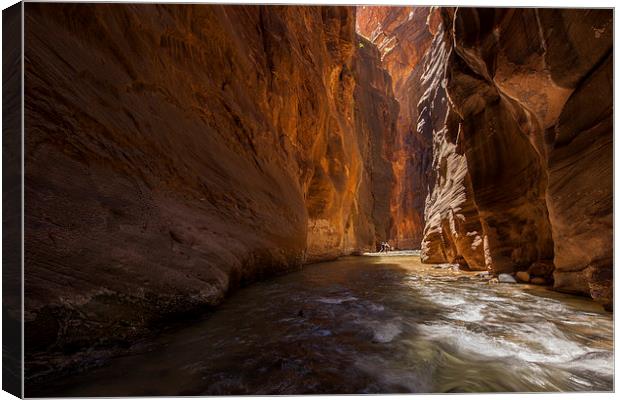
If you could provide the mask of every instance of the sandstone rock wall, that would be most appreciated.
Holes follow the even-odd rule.
[[[611,10],[485,9],[458,8],[434,11],[435,36],[425,62],[425,95],[419,105],[422,122],[419,128],[432,130],[434,183],[427,203],[423,258],[428,262],[453,261],[498,272],[534,269],[541,265],[554,265],[553,281],[555,289],[589,295],[610,307],[612,287],[612,88],[612,14]]]
[[[376,240],[385,238],[391,225],[388,204],[383,200],[393,181],[388,159],[394,135],[397,110],[387,73],[381,69],[378,50],[355,35],[355,13],[352,7],[313,7],[104,4],[32,4],[26,4],[26,249],[26,356],[30,378],[68,364],[76,351],[123,344],[149,332],[161,317],[174,316],[219,303],[227,291],[247,281],[298,267],[302,264],[374,248]],[[39,357],[41,351],[65,353],[53,362]]]
[[[418,105],[420,113],[417,126],[420,134],[432,141],[432,163],[429,181],[430,191],[425,204],[425,223],[421,257],[424,263],[457,263],[472,269],[485,269],[483,234],[476,205],[473,199],[473,190],[466,157],[460,131],[459,118],[450,102],[443,82],[449,68],[453,50],[444,25],[432,27],[436,32],[432,45],[424,59],[424,72],[420,84],[424,91]]]
[[[593,49],[584,42],[579,48],[589,60],[590,69],[576,80],[576,87],[564,105],[557,120],[546,129],[546,140],[548,171],[548,186],[546,200],[554,239],[555,289],[588,294],[611,307],[613,300],[613,108],[613,65],[611,41],[611,17],[605,14],[606,19],[598,17],[576,27],[582,32],[570,32],[576,40],[594,36],[608,45],[595,54],[590,53]],[[584,22],[583,16],[577,15],[572,19]]]
[[[429,185],[428,174],[431,168],[431,152],[432,138],[418,133],[417,129],[418,117],[418,102],[422,95],[420,83],[423,67],[421,61],[422,57],[430,45],[432,36],[426,26],[429,9],[425,7],[399,7],[357,6],[357,31],[376,44],[381,53],[382,64],[391,76],[394,95],[399,104],[399,110],[395,142],[391,159],[395,179],[391,193],[391,214],[394,222],[390,234],[391,241],[398,248],[419,249],[424,227],[424,207]]]
[[[150,332],[162,317],[178,315],[217,304],[228,291],[246,282],[313,262],[374,248],[378,241],[390,239],[400,248],[421,248],[425,262],[451,262],[499,273],[526,270],[553,280],[555,289],[589,295],[609,306],[612,293],[612,15],[610,10],[358,8],[358,37],[353,7],[26,4],[26,8],[26,197],[26,359],[30,378],[70,364],[78,351],[122,345]],[[65,354],[51,361],[42,353]]]
[[[364,165],[364,174],[360,191],[365,194],[357,197],[370,203],[360,211],[367,213],[370,225],[374,227],[374,235],[371,239],[371,243],[378,243],[389,240],[393,222],[390,206],[390,196],[395,181],[391,162],[397,133],[396,129],[399,106],[393,94],[391,78],[387,71],[383,69],[380,59],[380,53],[376,46],[361,36],[357,36],[357,52],[354,62],[356,80],[357,84],[354,92],[355,106],[355,132],[360,139],[359,144]]]

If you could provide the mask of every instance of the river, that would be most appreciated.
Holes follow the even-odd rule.
[[[307,266],[298,272],[256,283],[235,292],[213,313],[184,327],[171,330],[152,340],[137,353],[114,358],[101,367],[57,381],[46,388],[46,395],[81,396],[367,393],[454,392],[613,391],[613,315],[588,299],[554,292],[545,287],[511,284],[490,284],[473,273],[422,265],[418,256],[346,257],[336,261]]]

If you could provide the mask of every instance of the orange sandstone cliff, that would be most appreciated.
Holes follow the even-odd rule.
[[[421,241],[422,260],[429,263],[450,262],[495,273],[525,271],[553,283],[554,289],[591,296],[610,308],[612,296],[612,145],[613,135],[612,114],[613,14],[608,10],[430,8],[376,7],[358,7],[357,29],[380,47],[384,67],[392,74],[394,93],[401,106],[393,162],[396,181],[392,195],[393,237],[397,243],[406,236]]]
[[[611,10],[489,9],[442,9],[443,41],[450,41],[444,74],[451,116],[444,125],[454,139],[455,150],[448,153],[465,156],[467,172],[463,181],[466,188],[471,187],[473,204],[468,210],[477,209],[482,232],[485,267],[495,272],[526,270],[535,275],[546,275],[553,268],[552,280],[555,289],[589,295],[610,308],[612,299],[612,47],[612,14]],[[460,215],[464,224],[474,223],[473,212]],[[444,190],[450,183],[440,182],[434,190]],[[441,172],[441,162],[435,170]]]
[[[424,227],[424,206],[428,191],[428,171],[430,170],[432,137],[417,132],[418,114],[417,104],[421,95],[420,81],[423,67],[421,61],[431,42],[432,36],[426,26],[429,9],[425,7],[393,7],[357,6],[357,31],[376,44],[381,53],[382,66],[391,74],[394,96],[399,104],[395,143],[391,158],[394,178],[390,199],[390,206],[393,223],[390,238],[396,247],[404,249],[420,249]]]
[[[474,269],[487,269],[495,273],[524,271],[552,282],[555,289],[590,296],[610,308],[612,299],[612,139],[612,85],[613,15],[609,10],[498,9],[447,8],[430,10],[424,23],[417,21],[415,29],[432,34],[432,44],[415,65],[423,67],[416,86],[407,88],[407,103],[417,106],[417,130],[408,132],[410,138],[427,139],[431,144],[419,151],[409,148],[404,152],[415,155],[413,163],[422,174],[405,178],[405,185],[413,186],[425,176],[428,187],[422,226],[415,218],[404,218],[423,229],[422,260],[429,263],[452,262]],[[405,49],[418,41],[422,34],[400,36],[394,33],[394,21],[415,21],[405,9],[385,7],[366,7],[365,21],[357,20],[358,27],[388,49],[382,60],[387,69],[398,71],[388,57],[396,49]],[[395,213],[395,224],[399,221],[398,213],[420,212],[420,208],[407,205],[408,210]],[[402,175],[397,158],[394,168],[398,181]],[[396,191],[392,203],[404,205]],[[396,98],[401,102],[404,96],[395,88]],[[430,167],[424,157],[432,156]]]
[[[97,352],[124,346],[154,330],[163,318],[176,317],[217,305],[229,291],[248,282],[314,262],[375,249],[377,243],[388,239],[399,248],[421,248],[423,262],[458,264],[495,273],[525,271],[554,285],[555,289],[590,296],[610,308],[612,297],[612,13],[608,10],[260,6],[28,3],[25,7],[25,100],[26,156],[25,219],[26,363],[29,379],[83,364]]]
[[[341,255],[375,249],[376,241],[387,240],[391,223],[389,196],[393,183],[390,155],[398,111],[389,76],[380,66],[379,50],[355,33],[355,10],[351,7],[87,4],[26,4],[26,12],[26,244],[26,349],[29,374],[35,376],[59,366],[36,357],[41,351],[72,353],[126,343],[149,332],[159,319],[218,304],[230,289],[264,276],[300,267],[304,263],[335,258]]]

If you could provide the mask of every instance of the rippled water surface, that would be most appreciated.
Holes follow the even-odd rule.
[[[587,299],[556,293],[540,287],[505,284],[490,285],[470,274],[458,274],[452,271],[423,266],[415,256],[392,257],[353,257],[305,267],[302,271],[252,285],[237,292],[212,314],[186,328],[170,331],[150,343],[148,351],[115,359],[101,368],[58,382],[48,389],[55,395],[173,395],[351,393],[534,391],[608,391],[613,389],[613,332],[612,315]]]

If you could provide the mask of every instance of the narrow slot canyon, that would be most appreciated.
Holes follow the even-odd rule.
[[[66,4],[26,3],[25,8],[25,340],[26,396],[81,396],[463,392],[613,391],[613,11],[608,9],[228,5]],[[18,313],[20,305],[10,303],[4,313]]]

